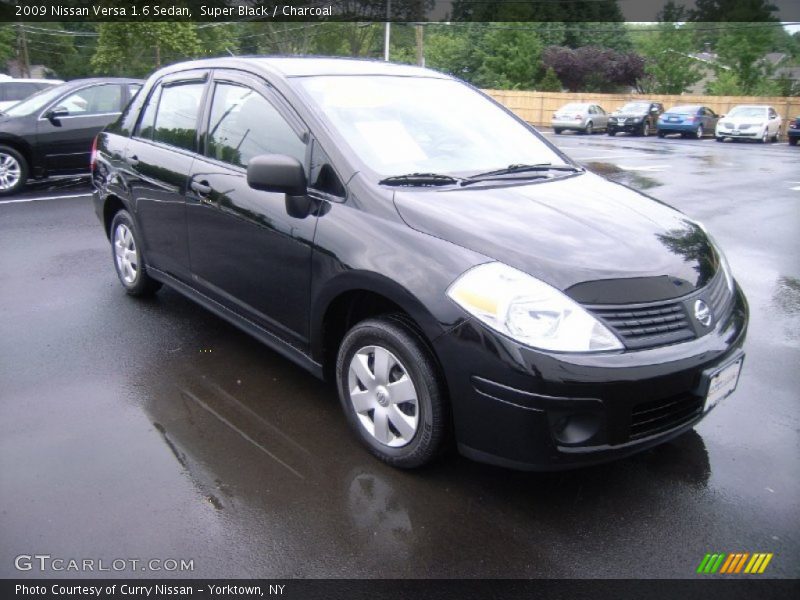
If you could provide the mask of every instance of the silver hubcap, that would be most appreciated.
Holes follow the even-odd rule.
[[[119,274],[122,279],[126,284],[130,285],[134,283],[138,275],[138,260],[134,238],[130,229],[126,224],[119,224],[116,228],[114,234],[114,245],[116,262]]]
[[[9,190],[16,186],[20,180],[21,176],[21,164],[12,156],[5,153],[0,153],[0,190]]]
[[[419,406],[415,387],[404,365],[388,350],[379,346],[366,346],[357,351],[350,361],[348,376],[348,387],[350,400],[362,427],[376,440],[382,444],[392,447],[401,447],[411,442],[418,428],[419,416]]]
[[[649,125],[646,121],[643,127],[643,134],[644,136],[648,136],[649,134]]]
[[[699,126],[697,130],[696,135],[698,139],[703,137],[703,127],[701,126]]]

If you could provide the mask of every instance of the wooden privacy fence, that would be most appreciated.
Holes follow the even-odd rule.
[[[512,110],[523,119],[536,126],[549,126],[554,112],[569,102],[586,102],[598,104],[608,112],[612,112],[629,101],[642,99],[660,102],[668,109],[678,105],[701,105],[709,107],[718,114],[725,114],[736,104],[756,104],[773,106],[783,118],[783,123],[800,115],[800,97],[783,97],[678,95],[607,94],[505,90],[483,90],[488,94]]]

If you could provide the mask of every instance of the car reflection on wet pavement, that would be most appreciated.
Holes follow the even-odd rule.
[[[722,246],[751,304],[751,324],[740,388],[693,431],[643,454],[602,466],[557,473],[519,473],[473,463],[453,453],[419,472],[396,471],[372,458],[349,433],[333,389],[178,294],[166,289],[146,302],[125,297],[115,278],[110,250],[92,210],[85,180],[37,185],[0,204],[0,272],[2,295],[0,359],[0,575],[19,577],[38,575],[13,569],[14,555],[37,552],[69,557],[179,557],[194,559],[194,573],[159,572],[158,576],[235,577],[691,577],[705,552],[763,551],[776,553],[767,573],[773,576],[799,576],[798,391],[800,387],[800,194],[788,183],[796,178],[797,150],[784,145],[763,147],[678,140],[563,136],[555,141],[578,160],[616,180],[651,193],[704,222]]]

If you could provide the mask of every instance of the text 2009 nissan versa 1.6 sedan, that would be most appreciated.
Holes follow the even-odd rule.
[[[96,211],[110,239],[117,273],[129,295],[145,295],[167,284],[314,373],[335,378],[344,412],[355,433],[376,456],[397,467],[416,467],[430,460],[452,434],[461,452],[474,459],[518,468],[541,469],[574,467],[624,456],[658,444],[692,427],[738,384],[748,309],[723,255],[701,225],[656,200],[583,170],[510,112],[465,83],[426,69],[354,59],[223,58],[180,64],[157,71],[117,122],[97,138],[93,162]]]

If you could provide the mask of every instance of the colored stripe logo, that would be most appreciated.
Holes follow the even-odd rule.
[[[773,557],[773,553],[707,553],[695,571],[699,574],[760,574],[764,572]]]

